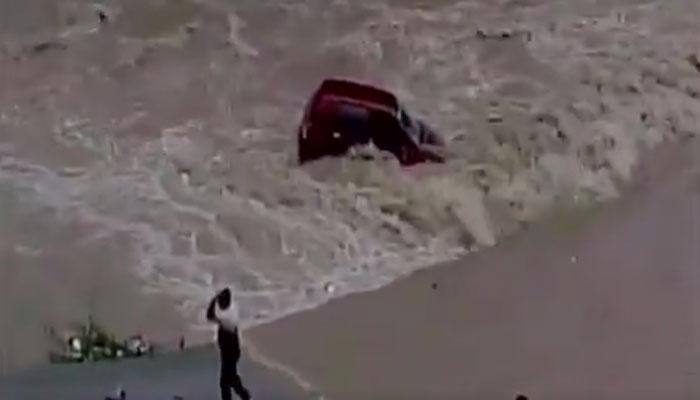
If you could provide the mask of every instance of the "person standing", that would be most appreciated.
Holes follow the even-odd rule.
[[[238,364],[241,354],[240,344],[237,325],[238,319],[238,311],[232,300],[231,289],[225,288],[218,293],[211,301],[207,309],[206,317],[208,321],[218,324],[217,337],[217,341],[220,353],[221,368],[219,381],[222,400],[232,400],[232,390],[243,400],[250,400],[251,396],[248,390],[244,387],[238,372]]]

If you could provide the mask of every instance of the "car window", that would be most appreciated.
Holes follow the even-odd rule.
[[[369,113],[367,109],[354,105],[346,103],[341,103],[337,105],[337,114],[339,118],[345,121],[351,122],[364,122],[369,118]]]
[[[413,120],[410,116],[403,108],[399,109],[399,117],[400,123],[403,128],[408,130],[412,130],[415,128],[415,124]]]

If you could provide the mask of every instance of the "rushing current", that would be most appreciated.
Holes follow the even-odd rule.
[[[631,179],[640,153],[663,140],[695,134],[700,113],[699,17],[700,2],[689,0],[475,0],[469,1],[419,0],[123,0],[103,1],[1,0],[0,13],[0,261],[53,280],[36,289],[51,292],[56,281],[83,287],[84,296],[69,301],[67,307],[92,300],[107,278],[100,278],[105,268],[119,268],[139,277],[143,290],[171,295],[179,312],[194,323],[213,288],[231,284],[247,326],[325,302],[330,297],[378,287],[415,270],[491,245],[556,208],[591,204],[618,196],[620,185]],[[301,167],[296,164],[296,129],[305,101],[324,77],[352,77],[393,91],[409,111],[432,125],[447,141],[448,163],[401,168],[394,159],[378,153],[374,159],[328,158]],[[72,266],[70,277],[62,273],[55,260]]]

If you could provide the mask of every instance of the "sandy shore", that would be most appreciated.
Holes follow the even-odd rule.
[[[669,146],[655,153],[654,160],[639,171],[641,183],[623,200],[605,207],[593,220],[573,229],[570,220],[557,219],[467,259],[422,271],[378,291],[348,296],[317,309],[253,329],[246,336],[268,356],[295,369],[331,399],[401,399],[420,398],[443,399],[513,399],[519,391],[535,399],[684,399],[700,397],[697,314],[700,216],[700,147],[697,140],[690,146]]]

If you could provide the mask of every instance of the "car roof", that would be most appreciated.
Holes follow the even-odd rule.
[[[316,93],[316,100],[327,99],[333,99],[362,105],[371,108],[380,109],[387,112],[393,113],[397,111],[399,107],[397,98],[389,92],[364,83],[338,78],[331,78],[323,81]]]

